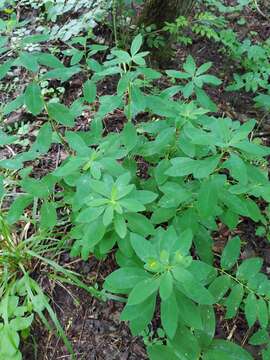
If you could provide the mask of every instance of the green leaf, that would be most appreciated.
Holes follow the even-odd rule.
[[[158,344],[156,345],[152,345],[147,347],[147,352],[149,356],[150,360],[162,360],[166,359],[171,360],[179,360],[179,357],[172,351],[174,350],[170,348],[167,346]]]
[[[228,275],[221,275],[215,279],[209,287],[209,291],[210,291],[214,298],[216,303],[220,301],[227,292],[229,289],[231,285],[231,281]]]
[[[171,296],[173,289],[173,280],[172,276],[170,272],[167,272],[163,274],[160,279],[160,284],[159,293],[162,300],[165,301]]]
[[[216,209],[218,198],[217,193],[218,189],[214,180],[206,180],[201,184],[200,189],[198,195],[198,209],[200,213],[200,216],[207,219],[208,218],[216,213]]]
[[[178,157],[180,158],[175,158],[171,160],[172,166],[164,173],[167,175],[175,177],[179,177],[186,176],[192,173],[196,167],[196,161],[192,159],[184,157]]]
[[[130,241],[133,248],[136,254],[140,259],[146,263],[149,259],[153,259],[157,258],[157,254],[155,249],[153,245],[149,240],[145,240],[143,237],[133,233],[131,233],[130,236]]]
[[[114,214],[114,210],[112,206],[108,205],[110,206],[107,206],[104,212],[103,217],[103,222],[104,226],[108,226],[112,223]]]
[[[181,292],[177,291],[176,294],[176,299],[178,304],[179,312],[179,316],[183,323],[189,327],[196,329],[201,330],[203,329],[203,325],[202,321],[201,314],[199,307],[193,301],[189,299],[184,295]]]
[[[131,214],[125,214],[125,217],[128,222],[128,228],[133,232],[139,234],[143,236],[147,236],[153,234],[154,234],[154,227],[150,221],[149,220],[149,219],[142,215],[137,213],[133,213]]]
[[[32,83],[27,86],[27,87],[25,91],[24,98],[25,104],[28,110],[34,115],[38,115],[42,110],[44,105],[43,104],[42,96],[41,94],[41,90],[38,84],[36,83]]]
[[[173,338],[176,332],[178,324],[178,307],[174,293],[175,292],[172,292],[170,297],[166,300],[162,300],[161,303],[161,322],[164,329],[169,338]]]
[[[147,299],[149,297],[158,290],[160,283],[160,279],[148,279],[140,282],[134,287],[129,295],[128,300],[128,305],[135,305],[140,303]]]
[[[5,324],[1,331],[0,344],[1,353],[6,355],[7,357],[12,359],[15,357],[15,360],[20,360],[20,357],[16,358],[15,356],[17,352],[18,352],[20,340],[19,334],[12,328],[10,324]]]
[[[17,96],[14,100],[6,104],[3,109],[3,115],[7,115],[14,111],[19,109],[19,108],[25,104],[24,94]]]
[[[72,127],[75,125],[73,113],[64,105],[59,103],[54,103],[50,102],[47,107],[48,107],[48,112],[49,116],[59,123],[65,126]]]
[[[116,232],[120,237],[121,238],[125,238],[125,237],[127,233],[127,225],[125,220],[124,217],[118,214],[116,214],[114,218],[114,227]]]
[[[100,207],[90,207],[85,209],[80,212],[76,219],[79,223],[89,223],[95,220],[104,212],[105,208],[106,207],[102,206]]]
[[[245,350],[241,347],[238,345],[228,341],[222,340],[214,340],[210,348],[205,355],[204,354],[203,360],[218,360],[216,359],[223,360],[253,360],[252,356]]]
[[[7,219],[7,220],[9,224],[13,224],[20,219],[21,216],[26,207],[27,207],[31,204],[33,200],[33,196],[31,195],[22,195],[18,197],[17,197],[10,207],[8,212]]]
[[[241,246],[241,241],[239,237],[235,237],[230,240],[227,243],[223,251],[221,258],[221,267],[226,270],[230,269],[234,266],[238,259],[240,254]]]
[[[101,218],[99,218],[87,225],[85,229],[85,233],[82,239],[82,250],[81,252],[82,256],[83,261],[87,261],[90,252],[93,252],[94,246],[96,246],[103,238],[105,234],[106,229],[103,223]]]
[[[248,181],[247,167],[246,166],[244,162],[240,157],[235,154],[231,154],[229,159],[223,163],[223,166],[228,169],[229,169],[231,174],[234,179],[238,180],[241,184],[246,185]]]
[[[141,34],[138,34],[133,40],[131,46],[131,55],[132,57],[137,54],[140,49],[142,45],[143,39]]]
[[[48,152],[51,146],[52,140],[52,129],[50,123],[46,123],[42,125],[42,126],[39,130],[37,137],[34,143],[31,148],[31,151],[38,152],[41,154],[44,154]]]
[[[72,66],[74,67],[62,68],[58,68],[47,72],[43,77],[44,80],[51,79],[58,79],[62,81],[60,82],[64,82],[68,80],[74,75],[80,72],[81,70],[82,69],[78,66]]]
[[[215,312],[212,306],[207,306],[203,305],[201,306],[200,307],[200,312],[202,323],[202,330],[195,330],[195,332],[194,333],[200,345],[203,349],[207,349],[211,344],[216,332],[216,319]]]
[[[268,344],[270,339],[268,331],[265,329],[260,329],[254,334],[253,334],[249,340],[249,344],[256,346],[262,345],[264,344]]]
[[[40,211],[41,218],[40,220],[40,224],[42,229],[50,229],[52,228],[56,225],[57,221],[57,215],[54,203],[45,201],[42,205]]]
[[[250,293],[247,297],[245,301],[245,316],[247,320],[249,328],[250,328],[255,324],[257,317],[257,311],[254,310],[257,309],[257,301],[256,296],[252,293]]]
[[[31,54],[26,52],[22,52],[18,60],[21,64],[24,67],[28,70],[33,72],[37,72],[39,68],[37,60],[35,56],[31,55]]]
[[[128,151],[131,151],[136,145],[138,140],[137,133],[135,126],[130,122],[126,123],[128,124],[125,124],[124,128],[121,134],[121,135],[123,139],[124,146],[126,147]]]
[[[96,85],[93,81],[89,80],[87,80],[84,84],[83,88],[83,92],[84,98],[87,102],[91,104],[91,103],[95,101],[97,93],[97,90]]]
[[[195,74],[196,70],[196,64],[194,58],[190,55],[189,55],[186,60],[186,61],[183,66],[184,70],[189,74],[193,76]]]
[[[236,275],[238,279],[247,281],[254,276],[261,270],[263,263],[263,259],[261,258],[256,257],[254,258],[245,259],[238,268],[237,271]]]
[[[32,315],[31,315],[27,317],[17,317],[11,320],[10,323],[11,328],[15,330],[16,331],[21,331],[26,329],[30,327],[33,321],[34,317],[33,313]]]
[[[218,110],[217,106],[216,105],[207,94],[204,90],[196,86],[195,88],[195,92],[197,99],[198,103],[204,108],[211,111],[212,112],[217,112]]]
[[[65,68],[65,67],[61,61],[56,57],[53,55],[49,53],[40,53],[37,59],[40,64],[44,66],[50,67],[54,69],[61,68]]]
[[[136,319],[131,320],[129,325],[133,336],[137,336],[142,333],[143,330],[148,326],[152,319],[153,318],[156,304],[156,294],[154,294],[149,297],[142,303],[134,306],[130,306],[137,315]]]
[[[196,163],[197,161],[196,167],[193,172],[195,178],[199,179],[208,177],[211,173],[213,173],[215,169],[216,169],[220,161],[220,155],[216,155],[205,159],[203,160],[197,160]]]
[[[67,162],[66,162],[59,167],[56,171],[54,171],[53,175],[57,177],[65,177],[72,174],[76,173],[76,172],[86,161],[86,159],[85,158],[75,157],[70,157]]]
[[[240,284],[236,284],[232,289],[230,294],[227,298],[224,304],[227,308],[225,319],[230,319],[234,317],[235,316],[242,301],[244,294],[243,286]]]
[[[131,289],[137,285],[137,283],[138,283],[149,278],[149,276],[147,272],[142,269],[133,267],[125,267],[115,271],[108,276],[105,281],[104,286],[105,289],[112,292],[121,292],[122,289]]]
[[[198,303],[208,305],[213,304],[214,300],[214,299],[210,292],[204,286],[200,284],[190,272],[182,267],[178,266],[177,266],[173,268],[173,274],[176,280],[180,283],[182,292],[182,289],[186,296]]]
[[[169,342],[173,348],[179,359],[188,360],[196,360],[200,358],[200,354],[201,350],[199,346],[198,342],[196,338],[193,334],[191,330],[185,327],[180,325],[173,340]]]
[[[263,298],[259,298],[257,301],[257,316],[260,324],[262,328],[267,328],[267,327],[269,320],[269,316],[268,307],[264,299]]]
[[[145,206],[141,204],[142,203],[137,200],[132,198],[125,198],[121,200],[119,202],[120,206],[124,208],[129,212],[140,212],[145,210]]]

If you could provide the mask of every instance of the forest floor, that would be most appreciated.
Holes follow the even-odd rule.
[[[46,269],[38,269],[36,276],[52,299],[52,304],[70,341],[79,360],[142,360],[147,358],[143,343],[139,338],[134,338],[130,333],[128,326],[118,320],[122,308],[121,304],[112,301],[103,302],[92,297],[86,291],[73,286],[50,282],[46,276]],[[207,89],[208,93],[218,105],[220,115],[244,122],[248,119],[255,118],[259,124],[256,131],[261,134],[264,142],[270,145],[270,119],[254,107],[253,95],[245,92],[228,92],[224,90],[232,78],[233,73],[238,71],[238,64],[233,63],[217,46],[213,41],[197,37],[190,46],[177,46],[175,57],[169,67],[180,70],[188,54],[191,54],[199,65],[208,61],[213,61],[212,73],[223,79],[223,87]],[[28,360],[67,360],[71,359],[61,340],[53,334],[46,331],[41,323],[36,322],[31,336],[26,343],[23,350],[24,358]],[[92,257],[86,262],[70,258],[67,252],[59,257],[60,263],[81,274],[86,282],[102,284],[104,279],[115,267],[113,255],[101,263]],[[243,220],[237,231],[246,242],[241,258],[260,255],[264,258],[265,272],[270,274],[270,245],[268,241],[255,235],[255,226],[251,221]],[[237,30],[240,38],[244,39],[250,31],[255,32],[259,40],[264,40],[270,36],[270,23],[256,12],[251,10],[246,10],[242,15],[246,20],[245,25],[239,25],[236,18],[229,16],[231,27]],[[233,320],[224,320],[224,313],[220,308],[218,322],[217,335],[223,338],[232,339],[251,350],[245,343],[246,335],[248,330],[244,320],[240,317]],[[54,169],[57,165],[66,155],[59,145],[55,145],[46,157],[34,163],[35,174],[37,178]],[[21,123],[27,124],[27,131],[24,138],[31,143],[37,124],[31,117],[19,112],[13,113],[7,120],[5,124],[13,129],[16,124]],[[67,105],[80,96],[82,85],[85,80],[81,75],[75,75],[70,82],[65,94],[65,101]],[[0,102],[6,102],[8,98],[15,98],[28,81],[22,73],[15,73],[8,80],[10,84],[16,77],[20,79],[15,88],[0,92]],[[125,116],[120,112],[116,112],[105,119],[105,127],[107,131],[120,132],[125,122]],[[215,240],[215,251],[221,253],[229,234],[227,228],[221,226],[219,232],[214,234]],[[84,111],[84,115],[77,119],[76,129],[88,130],[92,114]],[[99,96],[115,92],[115,85],[111,81],[103,83],[99,90]],[[34,14],[24,14],[31,17],[30,29],[35,27]],[[146,176],[147,168],[146,164],[141,164],[141,175]],[[0,151],[0,158],[8,157],[8,149]],[[20,151],[20,145],[12,151]],[[159,325],[154,322],[153,329]],[[258,355],[253,353],[254,358]]]

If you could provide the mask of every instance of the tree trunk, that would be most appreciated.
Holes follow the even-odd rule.
[[[195,4],[196,0],[146,0],[143,10],[138,20],[138,25],[145,27],[151,25],[155,25],[155,30],[161,31],[164,26],[166,22],[173,22],[180,16],[188,16]],[[158,66],[166,68],[172,58],[173,58],[174,54],[172,50],[172,39],[168,33],[164,32],[163,34],[165,42],[164,41],[165,45],[162,47],[149,49],[151,53],[150,57],[153,61],[158,63]]]
[[[139,19],[139,25],[149,26],[150,25],[155,24],[156,28],[159,30],[164,26],[165,22],[174,22],[180,15],[187,16],[190,12],[195,3],[195,0],[147,0],[142,13]]]

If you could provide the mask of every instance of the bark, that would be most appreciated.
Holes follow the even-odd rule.
[[[181,15],[185,16],[189,15],[189,14],[195,3],[195,0],[147,0],[142,13],[139,19],[139,25],[143,25],[148,26],[154,24],[158,30],[162,28],[166,22],[173,22]]]

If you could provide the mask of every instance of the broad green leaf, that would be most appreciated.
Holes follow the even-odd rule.
[[[263,298],[259,298],[257,301],[257,314],[258,320],[262,328],[267,328],[267,327],[269,320],[269,313],[267,304]]]
[[[83,92],[84,98],[87,102],[91,104],[91,103],[95,101],[97,93],[97,90],[96,85],[93,81],[89,80],[87,80],[84,84],[83,88]]]
[[[196,161],[196,166],[193,172],[194,177],[198,179],[205,178],[209,176],[210,174],[214,172],[214,171],[217,167],[220,161],[220,155],[216,155],[216,156],[209,157],[205,159]]]
[[[137,336],[142,333],[143,330],[148,326],[152,319],[153,318],[156,304],[156,295],[154,292],[154,294],[147,298],[143,303],[133,306],[132,307],[137,315],[138,316],[134,319],[130,321],[129,325],[133,336]],[[141,306],[139,305],[143,305],[141,309],[136,306]]]
[[[25,104],[29,112],[30,112],[34,115],[38,115],[42,110],[44,105],[43,104],[42,96],[41,94],[41,90],[38,84],[36,83],[32,83],[27,86],[27,87],[25,91],[24,98]]]
[[[132,57],[137,54],[140,49],[142,45],[143,39],[141,34],[138,34],[133,40],[131,46],[131,55]]]
[[[189,327],[196,329],[201,330],[203,329],[203,325],[200,311],[199,306],[195,304],[192,300],[188,299],[185,295],[178,291],[175,294],[178,305],[179,311],[179,317],[182,321],[183,323]]]
[[[221,275],[215,279],[209,287],[209,291],[210,291],[214,298],[216,303],[220,300],[222,299],[229,289],[231,285],[231,281],[229,276],[225,275]]]
[[[133,267],[128,267],[126,268],[121,268],[115,271],[108,276],[105,281],[104,286],[105,289],[114,292],[121,292],[121,289],[132,289],[138,283],[142,281],[142,280],[146,280],[149,276],[147,272],[142,269]]]
[[[268,344],[270,339],[269,334],[269,332],[265,329],[260,329],[254,334],[253,334],[249,340],[249,344],[256,346],[266,344]]]
[[[140,282],[134,287],[129,295],[128,300],[128,305],[135,305],[140,303],[147,299],[149,297],[158,290],[160,283],[160,279],[148,279]]]
[[[237,271],[236,275],[240,280],[244,280],[247,281],[255,275],[261,270],[263,263],[263,259],[261,258],[256,257],[254,258],[245,259],[238,268]]]
[[[42,65],[55,69],[59,68],[63,68],[65,67],[63,63],[55,56],[49,53],[40,53],[37,58],[38,62]]]
[[[89,223],[95,220],[104,212],[105,208],[106,207],[102,206],[100,207],[89,207],[85,209],[80,212],[76,219],[79,223]]]
[[[20,64],[28,70],[33,72],[37,72],[39,68],[39,66],[36,57],[31,54],[26,52],[22,52],[17,61],[19,61]]]
[[[195,74],[196,68],[196,64],[194,58],[190,55],[189,55],[186,60],[186,61],[183,66],[184,70],[189,74],[193,76]]]
[[[212,112],[217,112],[218,108],[216,105],[207,94],[204,90],[196,86],[195,88],[195,92],[197,99],[198,103],[205,109],[209,110]]]
[[[45,201],[42,205],[40,211],[41,218],[40,221],[41,228],[46,229],[50,229],[52,228],[56,225],[57,221],[57,215],[55,205],[54,203]]]
[[[187,296],[191,299],[200,304],[208,305],[213,304],[214,300],[214,299],[211,293],[202,285],[195,278],[190,272],[182,267],[178,266],[177,266],[173,268],[173,274],[175,278],[179,283],[186,296]]]
[[[165,272],[160,279],[160,284],[159,293],[162,300],[165,301],[171,296],[173,289],[173,280],[172,276],[170,272]]]
[[[48,112],[49,116],[59,123],[65,126],[72,127],[75,125],[74,118],[73,114],[71,112],[65,105],[58,103],[54,103],[50,102],[47,107],[48,107]]]
[[[216,332],[216,317],[214,309],[212,306],[207,306],[203,305],[199,307],[200,309],[200,314],[202,322],[202,329],[200,330],[195,330],[195,332],[194,333],[202,349],[207,349],[210,345],[211,344]]]
[[[67,162],[66,162],[62,165],[55,171],[53,173],[54,176],[59,177],[66,177],[69,175],[76,173],[81,166],[86,162],[86,158],[74,157],[70,157]]]
[[[7,220],[9,224],[13,224],[20,219],[21,216],[26,207],[27,207],[31,204],[33,200],[33,196],[31,195],[20,195],[22,196],[18,196],[11,205],[8,212],[7,219]]]
[[[236,284],[232,289],[224,304],[227,308],[226,314],[225,317],[226,319],[230,319],[234,317],[235,316],[242,301],[244,294],[243,286],[240,284]]]
[[[222,253],[221,260],[221,267],[226,270],[230,269],[234,266],[238,259],[240,254],[241,246],[241,241],[239,237],[234,237],[228,241]]]
[[[180,325],[173,340],[169,342],[172,346],[176,354],[178,355],[179,359],[188,360],[195,360],[199,359],[201,350],[199,346],[198,342],[196,338],[191,331],[191,330],[184,326]]]
[[[238,180],[241,184],[246,185],[248,181],[248,177],[247,170],[245,163],[239,156],[235,154],[231,154],[229,159],[225,162],[223,163],[223,167],[229,169],[231,174],[234,179]]]
[[[133,214],[125,214],[125,217],[128,222],[128,228],[133,232],[143,236],[147,236],[151,234],[154,234],[154,227],[148,218],[140,214],[136,213],[131,213]]]
[[[50,123],[45,123],[39,130],[37,137],[34,143],[31,148],[31,151],[38,152],[41,154],[44,154],[48,152],[51,146],[52,140],[52,129]]]
[[[224,340],[220,340],[216,339],[218,340],[214,340],[210,348],[207,352],[203,357],[203,360],[218,360],[216,359],[223,360],[253,360],[252,356],[244,349],[238,345],[228,341]]]
[[[175,292],[172,292],[170,297],[166,300],[162,300],[161,303],[161,322],[164,329],[169,338],[173,338],[176,332],[178,324],[178,307],[174,293]]]
[[[90,252],[93,252],[93,248],[102,240],[105,234],[106,229],[103,223],[101,218],[99,218],[88,224],[87,225],[84,229],[86,230],[82,239],[82,257],[85,262],[88,259]]]
[[[166,359],[171,360],[179,360],[179,358],[173,351],[173,349],[168,347],[168,346],[157,344],[159,345],[154,345],[148,346],[147,351],[150,360],[162,360]]]
[[[19,331],[24,330],[30,327],[33,321],[34,317],[33,313],[32,315],[22,318],[24,317],[17,317],[11,320],[10,323],[11,328],[15,330],[15,331]]]
[[[153,259],[157,258],[157,255],[156,250],[153,245],[150,241],[143,238],[143,237],[133,233],[131,233],[130,236],[130,241],[133,248],[136,254],[140,259],[146,263],[149,259]]]
[[[198,209],[201,217],[206,218],[206,219],[215,214],[216,213],[216,209],[218,198],[217,193],[218,189],[214,180],[206,180],[200,185],[200,189],[198,195]]]
[[[82,69],[78,66],[72,66],[74,67],[62,68],[57,68],[47,72],[43,77],[44,80],[49,79],[58,79],[62,81],[60,82],[64,82],[68,80],[74,75],[80,72],[81,70]]]
[[[257,301],[256,296],[252,293],[250,293],[247,297],[245,301],[245,316],[247,320],[249,328],[251,328],[254,324],[256,322],[257,316],[257,310],[256,312],[257,306]]]
[[[118,214],[116,214],[114,218],[114,228],[116,232],[120,237],[121,238],[125,238],[125,237],[127,233],[127,225],[125,220],[124,217]]]

